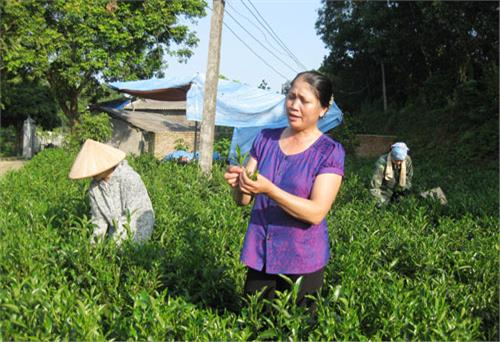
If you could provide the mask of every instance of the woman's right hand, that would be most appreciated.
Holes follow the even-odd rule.
[[[234,165],[229,165],[224,175],[224,178],[229,185],[233,188],[236,188],[239,184],[239,176],[244,170],[242,167]]]

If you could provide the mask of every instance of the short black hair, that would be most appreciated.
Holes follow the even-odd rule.
[[[330,105],[330,101],[332,97],[333,93],[333,86],[331,80],[327,77],[319,72],[313,70],[311,71],[305,71],[297,74],[291,83],[291,86],[293,86],[294,82],[299,79],[303,80],[313,87],[316,93],[317,98],[319,99],[320,103],[323,108],[328,108]]]

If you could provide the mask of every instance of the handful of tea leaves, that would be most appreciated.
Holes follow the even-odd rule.
[[[239,145],[236,145],[236,153],[239,165],[244,168],[244,164],[249,154],[249,152],[246,152],[246,153],[242,155],[241,152]],[[257,169],[252,173],[251,173],[245,170],[245,171],[250,179],[256,182],[259,172]]]

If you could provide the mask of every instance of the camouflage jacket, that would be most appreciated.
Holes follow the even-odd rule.
[[[413,173],[413,167],[411,157],[407,156],[404,162],[406,163],[406,184],[404,188],[399,186],[399,177],[400,179],[399,169],[394,169],[394,177],[390,180],[385,180],[385,172],[388,154],[384,154],[379,158],[375,164],[375,169],[370,184],[370,193],[381,203],[385,204],[389,202],[394,192],[402,192],[411,188]]]

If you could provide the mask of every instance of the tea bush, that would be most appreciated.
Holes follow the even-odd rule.
[[[268,316],[261,314],[262,304],[250,297],[248,304],[241,297],[245,271],[238,258],[251,208],[238,208],[232,201],[229,188],[223,181],[223,170],[216,165],[211,180],[200,176],[196,165],[160,162],[150,156],[129,159],[130,165],[141,174],[155,208],[156,222],[152,240],[143,246],[126,244],[119,250],[111,242],[92,246],[88,243],[92,229],[87,198],[88,180],[70,181],[67,176],[75,153],[52,148],[39,153],[20,171],[7,173],[0,183],[0,340],[94,340],[98,339],[181,340],[450,340],[498,340],[498,176],[498,170],[442,170],[434,164],[433,172],[424,172],[424,162],[416,161],[415,187],[424,188],[441,185],[451,202],[447,208],[411,195],[398,205],[380,211],[374,208],[366,188],[374,160],[349,159],[346,166],[346,177],[336,202],[328,217],[332,255],[325,274],[325,284],[319,297],[317,321],[312,322],[306,312],[294,305],[296,290],[280,294],[272,304],[275,310]]]

